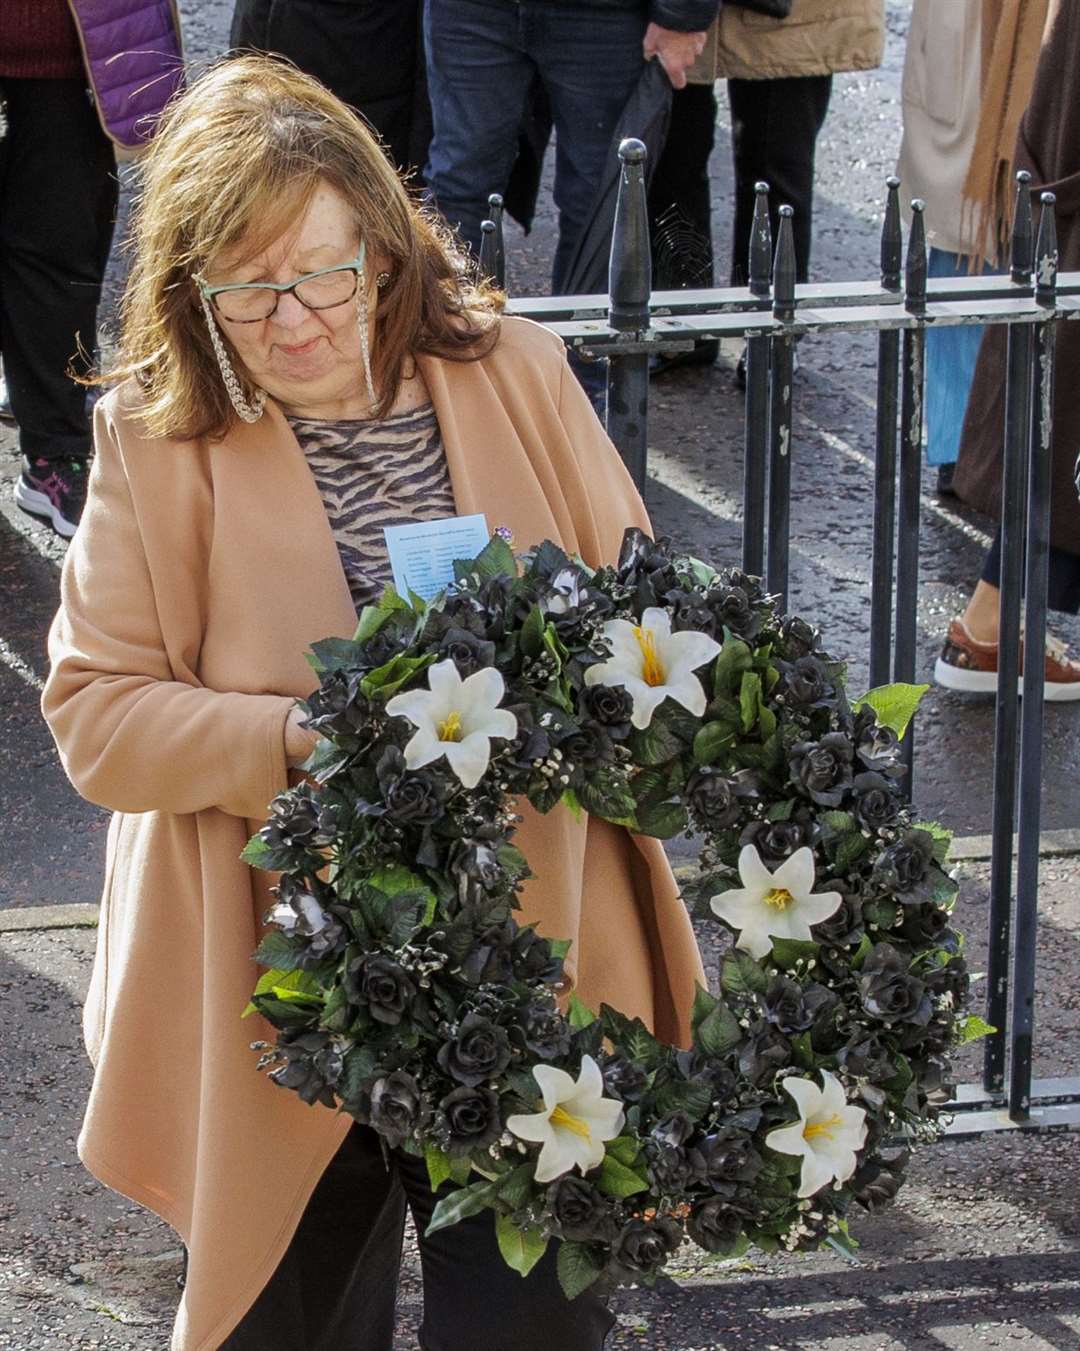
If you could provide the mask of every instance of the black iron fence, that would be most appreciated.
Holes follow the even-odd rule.
[[[747,344],[741,565],[787,601],[789,576],[794,346],[800,334],[870,330],[878,333],[875,475],[869,667],[871,685],[915,681],[925,340],[928,325],[1007,325],[999,670],[995,738],[987,1021],[997,1030],[986,1039],[983,1084],[960,1085],[952,1134],[971,1134],[1006,1127],[1046,1130],[1080,1125],[1080,1078],[1032,1081],[1044,667],[1041,661],[1024,662],[1020,700],[1021,624],[1030,650],[1041,653],[1045,642],[1056,325],[1080,317],[1080,273],[1058,276],[1053,194],[1043,192],[1036,240],[1028,175],[1019,173],[1009,276],[929,280],[921,201],[912,202],[912,225],[904,255],[897,179],[888,179],[879,281],[796,286],[791,207],[782,206],[774,251],[767,207],[768,185],[759,183],[746,288],[652,292],[643,144],[630,139],[620,146],[622,173],[612,243],[608,295],[512,300],[509,311],[541,321],[584,357],[607,358],[607,430],[640,488],[646,481],[650,355],[689,350],[697,340],[739,337]],[[493,221],[485,223],[480,263],[485,273],[506,284],[500,200],[491,198]],[[904,740],[910,770],[916,739],[914,725]]]

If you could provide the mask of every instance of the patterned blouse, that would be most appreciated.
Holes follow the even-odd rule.
[[[392,580],[383,527],[454,516],[455,504],[436,414],[430,402],[420,408],[379,419],[328,421],[289,417],[289,422],[306,457],[323,501],[356,609],[377,600],[385,584]]]

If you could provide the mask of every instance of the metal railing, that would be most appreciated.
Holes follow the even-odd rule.
[[[1058,275],[1053,194],[1043,193],[1035,243],[1029,174],[1018,174],[1009,275],[928,280],[923,203],[915,201],[905,257],[897,179],[888,179],[879,281],[796,286],[791,207],[781,206],[775,251],[770,230],[766,184],[758,183],[746,288],[652,292],[644,145],[631,139],[620,146],[621,178],[613,232],[608,294],[510,301],[507,311],[544,322],[575,352],[608,361],[607,430],[640,489],[646,482],[650,355],[689,350],[698,339],[745,338],[746,375],[741,564],[787,601],[789,585],[794,344],[804,333],[878,332],[876,427],[869,653],[870,685],[915,680],[925,344],[928,325],[1007,325],[999,664],[995,740],[987,1020],[996,1030],[986,1041],[982,1085],[960,1085],[953,1134],[969,1134],[1006,1127],[1036,1130],[1080,1125],[1080,1078],[1032,1081],[1044,670],[1042,661],[1025,662],[1019,701],[1021,618],[1033,652],[1045,646],[1056,322],[1080,317],[1080,273]],[[492,197],[492,221],[485,223],[479,267],[506,287],[500,198]],[[910,771],[915,743],[914,725],[904,742]]]

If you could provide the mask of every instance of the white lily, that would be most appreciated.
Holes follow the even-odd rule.
[[[695,631],[672,632],[670,614],[658,606],[644,610],[639,626],[622,619],[608,620],[601,634],[612,649],[612,658],[587,668],[585,676],[586,685],[604,684],[625,687],[633,699],[632,725],[639,729],[647,728],[657,707],[669,697],[698,717],[704,714],[707,702],[704,688],[694,671],[713,659],[721,651],[721,644],[706,634]]]
[[[755,846],[747,844],[739,855],[739,870],[742,887],[730,889],[711,898],[710,906],[717,916],[739,931],[737,945],[758,960],[772,951],[774,938],[812,940],[811,926],[827,919],[840,907],[843,898],[839,892],[812,893],[815,871],[812,850],[806,846],[797,850],[773,873],[768,872]]]
[[[517,734],[517,719],[511,712],[497,707],[505,693],[504,679],[494,667],[481,669],[463,680],[452,660],[448,659],[428,667],[429,690],[415,689],[394,695],[386,704],[388,715],[406,717],[418,730],[405,747],[405,762],[408,769],[421,768],[444,756],[465,788],[474,788],[489,767],[492,737],[511,739]]]
[[[619,1136],[625,1119],[622,1103],[602,1096],[603,1083],[600,1068],[591,1056],[583,1055],[578,1080],[555,1066],[537,1064],[532,1071],[542,1093],[544,1110],[533,1114],[514,1114],[506,1120],[507,1129],[521,1139],[543,1143],[534,1177],[538,1183],[547,1183],[568,1172],[576,1165],[584,1173],[600,1164],[604,1156],[604,1142]]]
[[[809,1078],[789,1077],[782,1080],[782,1086],[795,1102],[799,1112],[799,1121],[773,1130],[766,1136],[766,1145],[775,1152],[790,1155],[801,1155],[803,1159],[798,1197],[803,1198],[811,1196],[833,1181],[846,1182],[856,1170],[856,1153],[865,1144],[867,1133],[865,1109],[848,1105],[841,1082],[830,1071],[822,1070],[823,1089]]]

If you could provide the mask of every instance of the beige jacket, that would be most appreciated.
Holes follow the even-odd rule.
[[[704,50],[687,78],[696,83],[707,83],[719,78],[780,78],[828,74],[879,67],[883,58],[885,33],[884,0],[795,0],[788,19],[779,20],[733,4],[725,4],[709,32]]]
[[[42,705],[70,779],[85,797],[113,810],[97,949],[84,1016],[85,1043],[96,1071],[77,1150],[97,1178],[164,1217],[190,1248],[190,1266],[171,1341],[172,1351],[216,1351],[274,1271],[316,1182],[350,1127],[350,1118],[301,1101],[257,1072],[250,1041],[275,1035],[260,1017],[239,1018],[259,972],[250,957],[263,933],[272,876],[247,869],[238,856],[275,794],[288,784],[282,729],[293,702],[316,683],[303,653],[313,639],[352,635],[356,617],[318,489],[285,417],[271,401],[259,423],[239,426],[221,443],[147,441],[125,406],[126,386],[98,403],[96,449],[86,513],[63,566],[61,606],[48,638],[52,666]],[[593,564],[614,560],[625,526],[646,523],[642,503],[565,360],[560,340],[527,320],[507,319],[495,352],[475,365],[420,358],[442,433],[459,513],[485,512],[489,526],[508,525],[520,550],[549,537]],[[574,940],[566,968],[584,999],[640,1015],[664,1038],[687,1046],[694,984],[705,980],[693,933],[660,844],[595,819],[580,824],[561,806],[544,818],[528,811],[518,839],[538,874],[523,893],[523,913],[545,934]]]

